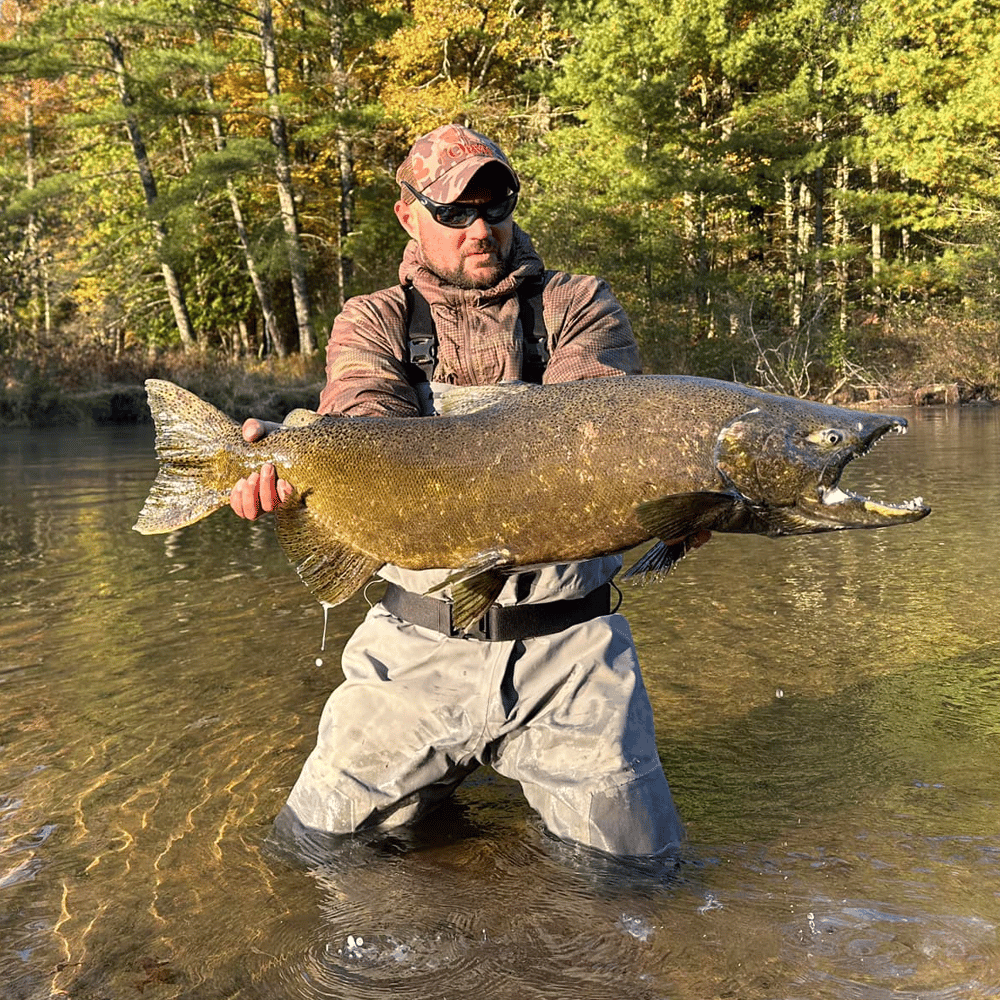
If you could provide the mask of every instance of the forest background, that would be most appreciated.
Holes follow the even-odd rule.
[[[327,330],[346,297],[394,283],[405,236],[392,214],[395,169],[415,136],[448,121],[462,122],[501,141],[523,180],[518,217],[549,267],[607,277],[632,319],[648,371],[692,373],[750,382],[776,391],[833,400],[871,400],[941,382],[962,398],[995,396],[1000,382],[1000,4],[979,0],[725,0],[276,0],[0,0],[0,422],[44,423],[70,419],[135,419],[141,409],[140,380],[150,374],[174,378],[234,410],[268,417],[315,398]]]

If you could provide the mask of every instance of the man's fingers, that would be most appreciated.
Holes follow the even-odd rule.
[[[242,435],[245,441],[252,443],[260,440],[269,434],[283,429],[283,424],[271,421],[266,421],[255,418],[247,418],[242,425]]]
[[[260,512],[258,501],[260,474],[255,472],[250,476],[237,482],[230,494],[230,503],[232,508],[237,515],[246,519],[255,520]]]
[[[266,428],[263,421],[253,418],[247,418],[242,425],[242,434],[245,441],[251,443],[260,439],[266,435]]]
[[[265,463],[262,467],[259,476],[259,498],[261,508],[266,512],[271,512],[280,504],[281,500],[278,494],[276,474],[273,464]]]
[[[266,462],[259,472],[255,472],[235,484],[230,493],[230,505],[235,513],[242,518],[254,520],[263,512],[272,512],[294,493],[294,487],[283,479],[278,479],[273,464]]]

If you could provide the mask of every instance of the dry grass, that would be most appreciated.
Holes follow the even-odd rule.
[[[43,426],[100,423],[138,423],[150,420],[143,387],[146,377],[169,379],[193,391],[238,419],[252,415],[267,419],[279,419],[296,406],[315,406],[324,378],[322,357],[233,361],[216,354],[170,352],[152,356],[141,350],[125,352],[117,356],[96,349],[75,351],[57,350],[35,358],[5,358],[0,369],[0,425]]]

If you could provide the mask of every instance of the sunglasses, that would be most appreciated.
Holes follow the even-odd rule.
[[[507,196],[482,204],[461,203],[441,204],[430,199],[418,192],[404,180],[403,184],[419,202],[428,210],[436,222],[446,227],[460,229],[468,228],[480,217],[489,225],[496,225],[507,219],[513,212],[517,204],[519,191],[515,191]]]

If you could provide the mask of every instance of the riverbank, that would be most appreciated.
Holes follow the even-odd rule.
[[[26,365],[4,374],[0,389],[0,426],[43,427],[93,425],[125,425],[151,422],[144,386],[146,378],[164,378],[186,387],[239,421],[251,415],[267,420],[280,420],[295,407],[314,408],[325,380],[321,356],[311,359],[294,358],[263,361],[231,361],[211,356],[191,356],[178,353],[149,358],[90,359],[90,364],[68,366],[56,360],[41,366]]]
[[[164,378],[184,386],[239,421],[250,415],[263,419],[279,421],[294,408],[314,408],[325,380],[322,357],[230,361],[217,356],[173,354],[112,359],[82,359],[76,364],[47,360],[44,365],[12,364],[0,383],[0,426],[39,427],[97,425],[131,425],[151,422],[143,381],[148,378]],[[844,385],[811,394],[816,400],[860,409],[879,409],[884,407],[996,403],[1000,398],[1000,387],[963,381],[886,386]]]

